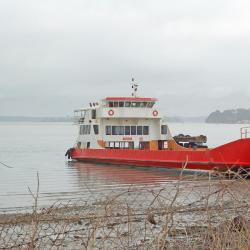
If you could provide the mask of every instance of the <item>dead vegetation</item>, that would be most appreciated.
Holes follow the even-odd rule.
[[[174,182],[166,186],[159,185],[151,188],[145,187],[138,188],[133,186],[124,192],[98,200],[92,203],[86,201],[70,202],[66,205],[57,203],[47,208],[39,209],[39,178],[36,192],[31,194],[34,200],[33,212],[25,214],[0,214],[0,249],[157,249],[161,250],[166,249],[250,249],[250,200],[249,195],[250,181],[236,176],[230,180],[218,177],[212,180],[210,175],[201,181],[187,179],[181,174],[178,182]]]

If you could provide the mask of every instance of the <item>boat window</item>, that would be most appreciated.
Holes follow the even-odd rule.
[[[87,134],[90,134],[91,132],[91,125],[86,125],[88,126],[87,129]]]
[[[143,135],[149,135],[149,126],[143,126]]]
[[[108,106],[111,107],[113,107],[113,105],[114,107],[113,102],[109,102]]]
[[[137,135],[142,135],[142,126],[137,126]]]
[[[83,125],[82,134],[86,134],[86,125]]]
[[[93,129],[95,134],[99,134],[99,126],[97,125],[93,125]]]
[[[90,148],[90,142],[87,142],[87,148]]]
[[[119,136],[120,135],[124,135],[124,126],[120,126]]]
[[[112,126],[112,135],[119,135],[120,133],[120,126]]]
[[[116,132],[116,126],[112,126],[112,135],[116,135],[117,130]]]
[[[152,108],[153,107],[155,103],[153,102],[149,102],[148,105],[149,108]]]
[[[134,143],[132,142],[122,141],[118,141],[114,142],[114,141],[112,142],[106,142],[105,147],[108,148],[114,148],[125,149],[132,148],[134,147]]]
[[[125,126],[125,135],[130,135],[130,126]]]
[[[111,135],[111,126],[106,126],[106,135]]]
[[[93,109],[92,112],[92,119],[96,119],[96,109]]]
[[[167,134],[167,125],[161,125],[161,134]]]
[[[124,135],[124,126],[112,126],[112,135]]]
[[[119,102],[119,107],[124,107],[124,102]]]
[[[120,148],[125,148],[125,143],[126,142],[122,141],[120,143]]]
[[[131,106],[131,102],[125,102],[125,107],[130,107]]]
[[[136,135],[136,126],[131,126],[131,135]]]
[[[142,108],[147,107],[147,102],[141,102],[140,105],[140,107],[144,107]]]
[[[114,102],[114,107],[118,107],[118,102]]]
[[[140,107],[140,102],[132,102],[132,107]]]

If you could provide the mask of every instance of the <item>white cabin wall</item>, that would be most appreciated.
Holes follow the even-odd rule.
[[[127,108],[123,107],[111,108],[106,108],[103,102],[100,106],[92,107],[85,109],[84,119],[84,123],[78,125],[91,125],[91,133],[82,135],[81,136],[79,132],[77,142],[81,142],[81,148],[87,148],[87,142],[90,142],[90,149],[101,149],[102,147],[98,144],[98,140],[103,141],[133,141],[136,149],[141,141],[164,140],[168,140],[172,138],[169,129],[167,135],[161,135],[161,125],[167,125],[162,119],[162,118],[159,112],[157,116],[153,116],[153,111],[158,109],[154,107],[152,108]],[[149,135],[106,135],[106,125],[115,126],[149,126]],[[94,123],[99,126],[99,134],[95,135],[93,128]],[[109,109],[114,110],[115,114],[111,117],[106,115]],[[96,111],[96,119],[92,119],[92,111],[94,108]],[[124,137],[129,137],[128,140]]]
[[[103,140],[105,141],[131,141],[125,139],[126,137],[131,138],[134,143],[136,148],[138,147],[139,143],[143,137],[143,141],[159,140],[160,138],[160,119],[141,119],[143,118],[137,119],[119,119],[106,118],[102,119],[102,126],[103,130],[102,132]],[[106,126],[149,126],[149,135],[106,135]]]

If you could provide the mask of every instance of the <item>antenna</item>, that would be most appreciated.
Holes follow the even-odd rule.
[[[132,78],[132,95],[133,97],[137,97],[137,93],[139,84],[135,81],[133,77]]]

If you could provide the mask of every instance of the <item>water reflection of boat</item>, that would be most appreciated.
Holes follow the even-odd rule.
[[[123,166],[109,165],[88,163],[76,162],[69,162],[68,165],[71,168],[76,170],[77,174],[81,181],[87,183],[93,181],[93,182],[104,181],[127,184],[135,185],[142,184],[154,184],[158,183],[167,182],[177,181],[179,179],[180,171],[162,169],[142,168],[127,166]]]

